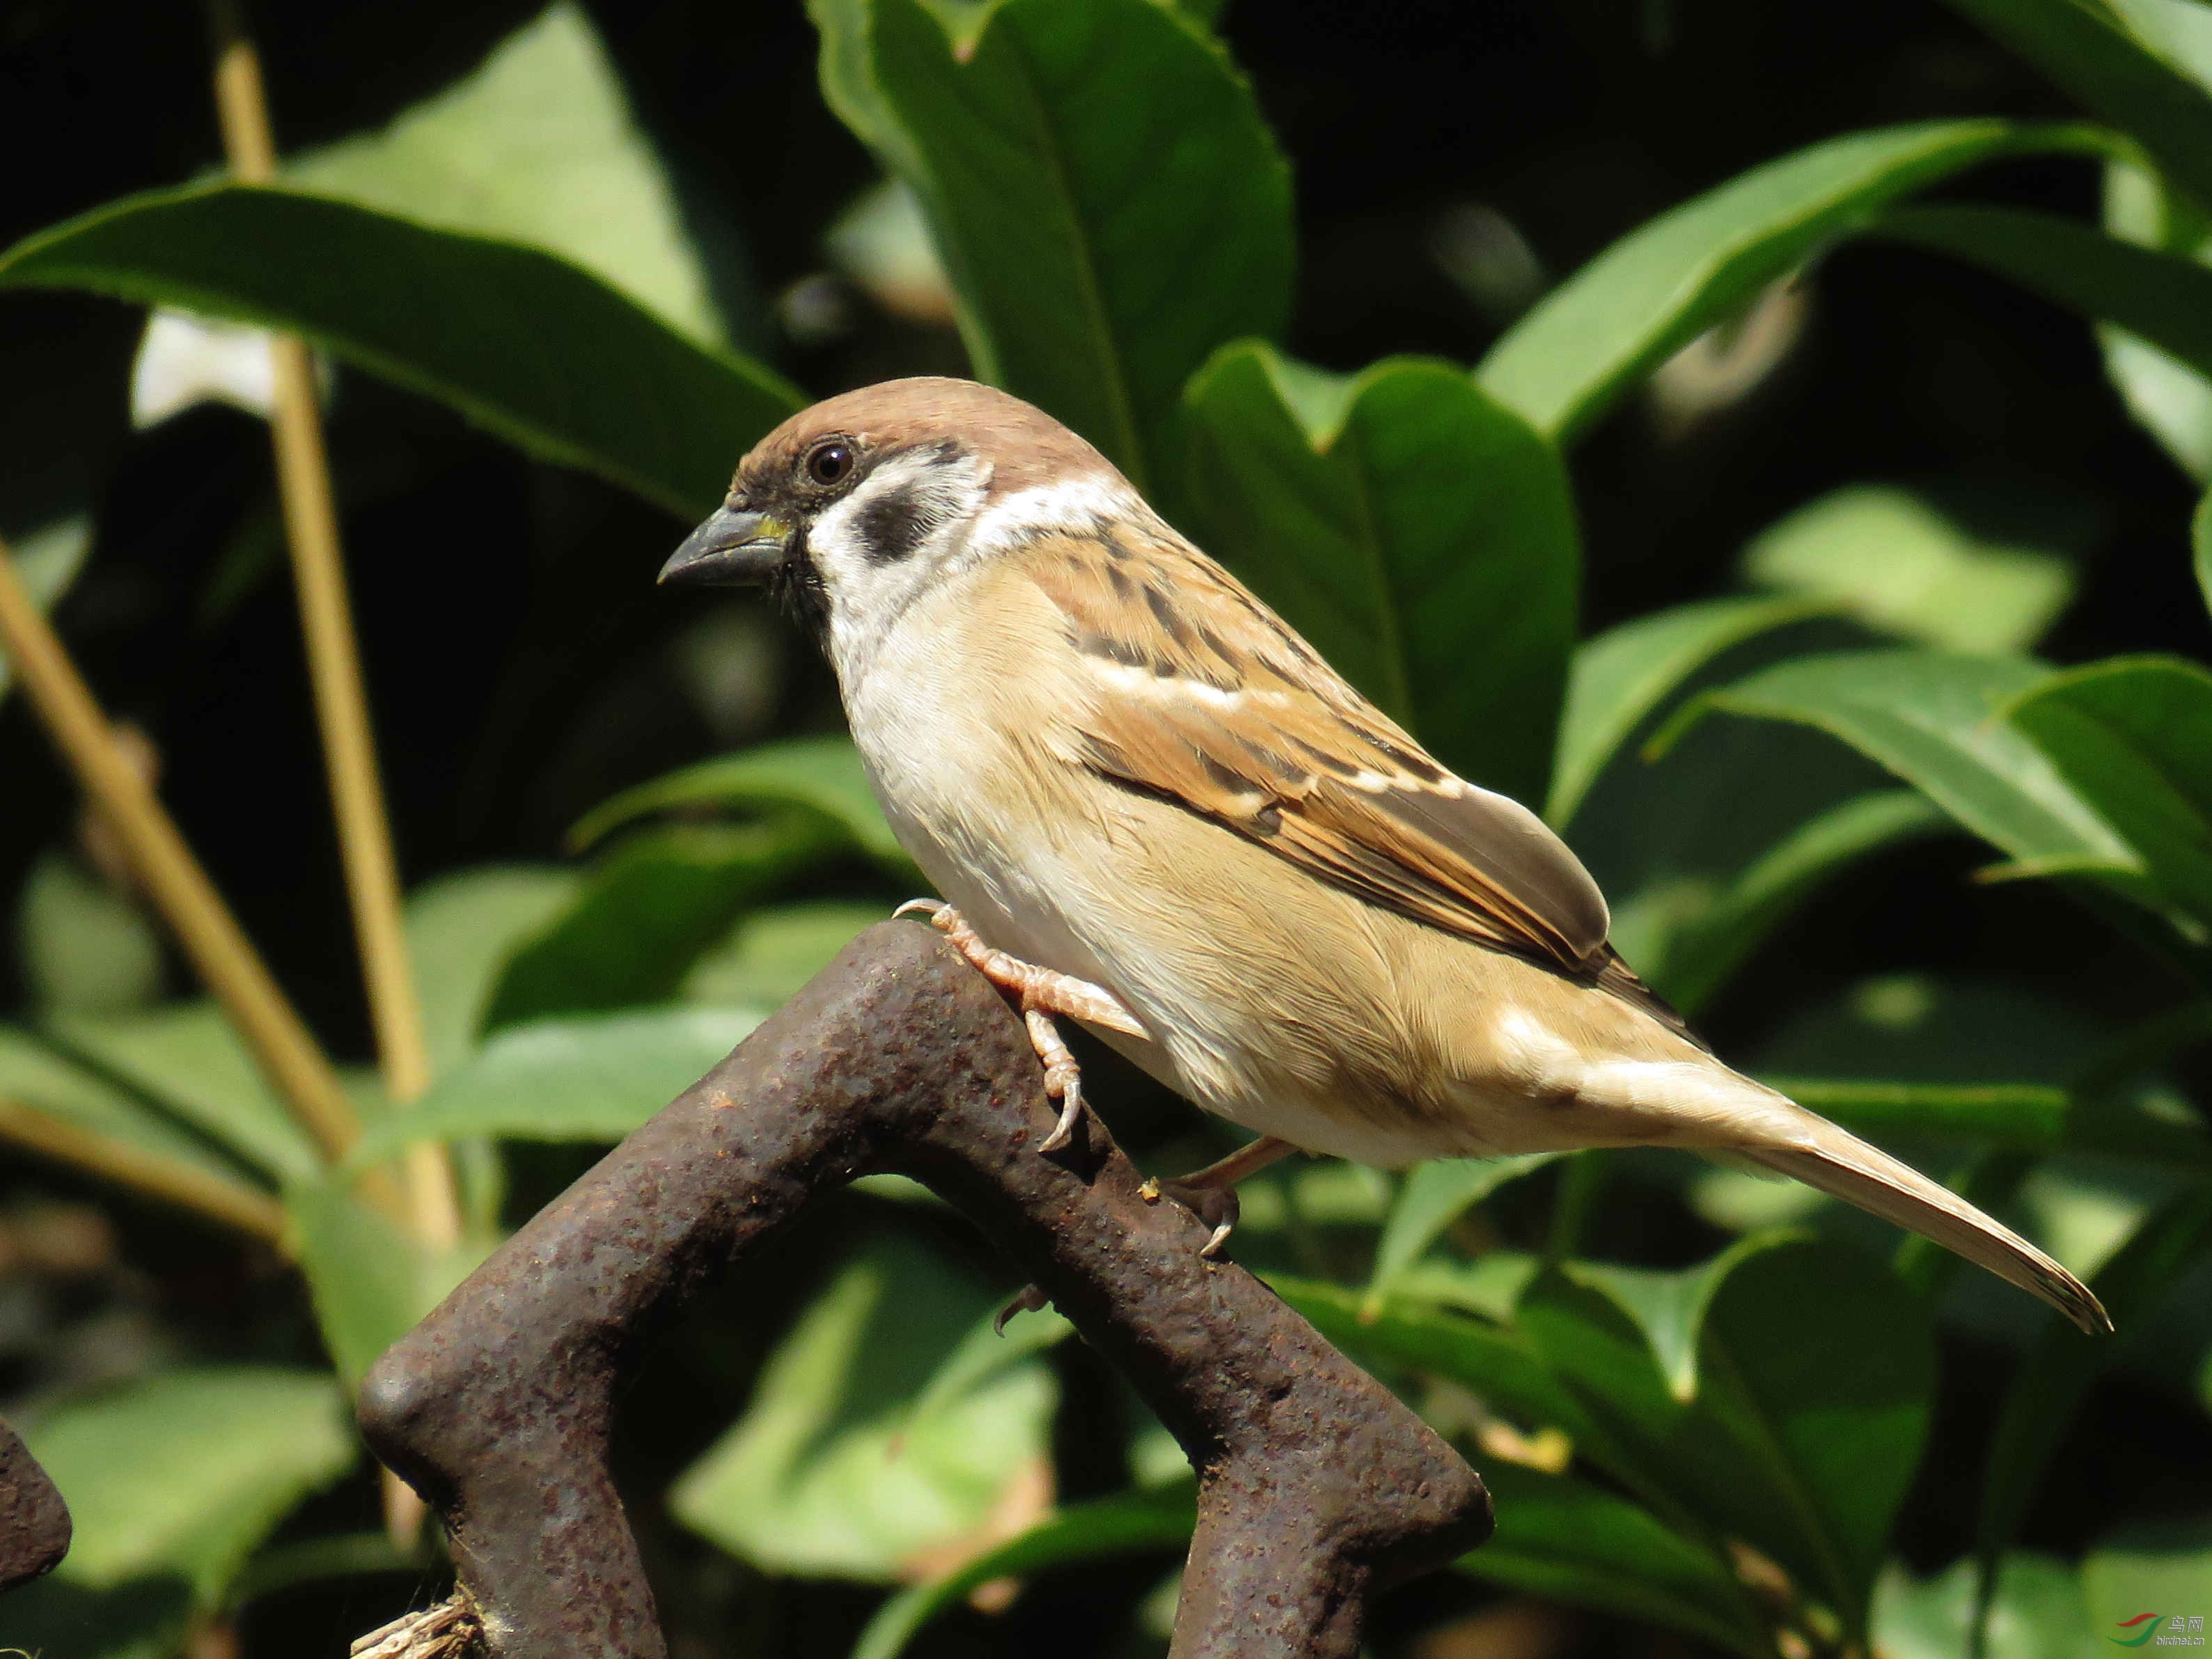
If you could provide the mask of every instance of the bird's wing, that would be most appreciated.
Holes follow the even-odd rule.
[[[1454,776],[1331,670],[1297,635],[1218,565],[1166,531],[1102,526],[1094,533],[1046,537],[1028,550],[1030,572],[1060,611],[1096,692],[1077,722],[1080,763],[1109,778],[1207,817],[1329,882],[1418,921],[1586,978],[1664,1010],[1607,946],[1608,910],[1595,883],[1565,844],[1528,808]]]

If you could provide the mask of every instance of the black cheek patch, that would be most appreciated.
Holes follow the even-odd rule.
[[[922,492],[911,484],[883,492],[860,505],[854,514],[854,526],[860,545],[872,560],[883,563],[897,562],[913,555],[935,526],[936,520],[923,510]]]

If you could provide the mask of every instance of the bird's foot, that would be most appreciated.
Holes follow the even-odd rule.
[[[1148,1203],[1168,1198],[1192,1212],[1210,1231],[1208,1240],[1198,1253],[1203,1259],[1215,1260],[1238,1221],[1242,1207],[1234,1184],[1298,1150],[1288,1141],[1263,1135],[1215,1163],[1178,1179],[1148,1178],[1139,1192]]]
[[[1060,1115],[1054,1127],[1038,1149],[1046,1154],[1069,1146],[1083,1114],[1079,1067],[1059,1033],[1054,1016],[1066,1015],[1139,1037],[1149,1036],[1120,999],[1100,986],[1016,958],[986,945],[951,904],[918,898],[900,905],[894,916],[922,913],[991,983],[1018,1000],[1033,1047],[1044,1067],[1048,1096],[1060,1103]]]

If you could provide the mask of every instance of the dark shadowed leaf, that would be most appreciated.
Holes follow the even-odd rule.
[[[2160,896],[2205,924],[2212,923],[2212,675],[2192,663],[2172,658],[2114,658],[2059,674],[2017,699],[2007,711],[2012,722],[2030,737],[2078,795],[2139,853]]]
[[[1188,489],[1212,551],[1279,611],[1336,669],[1471,781],[1530,802],[1542,799],[1573,638],[1579,580],[1578,539],[1564,467],[1551,445],[1446,364],[1392,359],[1346,380],[1318,374],[1255,343],[1240,343],[1219,354],[1192,383],[1185,404],[1190,435]]]
[[[2212,96],[2143,40],[2112,8],[2080,0],[1950,0],[1950,4],[2030,62],[2081,102],[2136,137],[2177,184],[2191,191],[2201,204],[2212,207]]]
[[[1490,1541],[1458,1561],[1458,1571],[1524,1592],[1680,1631],[1747,1659],[1764,1659],[1772,1650],[1760,1618],[1729,1565],[1717,1552],[1675,1530],[1638,1505],[1587,1482],[1494,1462],[1482,1470],[1495,1506],[1498,1528]]]
[[[1249,89],[1203,28],[1151,0],[1006,0],[986,11],[975,40],[957,45],[921,0],[872,0],[871,6],[817,4],[814,15],[824,27],[824,81],[836,106],[917,191],[961,302],[963,330],[979,375],[1042,406],[1095,443],[1144,491],[1171,484],[1169,433],[1184,383],[1215,349],[1237,335],[1274,333],[1287,315],[1292,250],[1289,175]],[[865,60],[851,40],[855,25],[869,30]]]
[[[549,926],[517,948],[505,965],[483,1022],[486,1032],[550,1015],[612,1010],[672,1000],[697,958],[724,935],[743,909],[799,870],[836,850],[843,837],[816,813],[784,813],[762,823],[741,826],[674,825],[648,830],[617,846],[590,872],[575,900]]]
[[[1573,654],[1559,730],[1546,817],[1558,830],[1570,825],[1588,792],[1632,732],[1691,677],[1722,653],[1758,635],[1822,613],[1826,605],[1805,599],[1728,599],[1692,603],[1621,624],[1581,643]]]
[[[765,368],[696,344],[600,280],[537,248],[426,227],[368,209],[285,191],[223,185],[151,192],[119,201],[23,240],[0,258],[0,287],[72,289],[296,331],[359,368],[446,404],[539,457],[594,471],[686,518],[703,514],[721,498],[738,458],[805,398]]]
[[[2052,302],[2090,318],[2112,322],[2203,374],[2212,374],[2212,270],[2185,258],[2122,240],[2057,215],[1994,207],[1960,206],[1901,209],[1884,217],[1876,228],[1879,234],[1954,256],[2004,276]]]
[[[1645,224],[1622,238],[1547,297],[1496,343],[1475,372],[1490,392],[1563,441],[1579,434],[1628,386],[1701,331],[1729,318],[1765,287],[1840,236],[1862,228],[1890,201],[1999,155],[2042,149],[2081,149],[2093,142],[2075,129],[2015,127],[1996,121],[1960,121],[1886,128],[1832,139],[1748,172]]]

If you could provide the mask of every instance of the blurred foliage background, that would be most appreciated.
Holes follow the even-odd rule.
[[[1687,0],[1152,7],[1149,0],[428,4],[255,7],[286,185],[353,206],[186,191],[40,234],[133,192],[210,181],[221,165],[201,17],[185,4],[1,0],[0,534],[243,924],[343,1071],[370,1145],[334,1173],[231,1040],[20,696],[0,702],[0,1395],[77,1510],[78,1549],[57,1578],[0,1603],[0,1644],[56,1656],[326,1653],[443,1588],[434,1544],[392,1536],[342,1389],[481,1254],[915,884],[866,801],[824,667],[761,601],[663,599],[651,575],[740,449],[793,399],[902,374],[986,372],[1073,421],[1455,765],[1547,808],[1613,897],[1620,945],[1729,1058],[1955,1180],[2098,1283],[2123,1336],[2092,1346],[2020,1296],[1800,1190],[1656,1154],[1382,1172],[1303,1164],[1252,1183],[1236,1252],[1467,1448],[1499,1498],[1499,1540],[1379,1607],[1378,1655],[1846,1654],[2087,1655],[2136,1613],[2212,1614],[2212,1215],[2203,1110],[2212,886],[2212,643],[2190,527],[2212,460],[2209,11],[2189,0],[1880,0],[1846,9]],[[987,1331],[1011,1284],[960,1218],[911,1187],[884,1180],[835,1197],[649,1356],[621,1419],[622,1473],[678,1656],[1162,1651],[1189,1498],[1180,1455],[1119,1382],[1048,1315]],[[293,324],[320,340],[335,478],[437,1083],[419,1111],[453,1149],[468,1226],[458,1250],[416,1245],[349,1178],[406,1138],[380,1093],[268,462],[264,347],[185,311]],[[1093,1046],[1091,1097],[1146,1166],[1170,1172],[1226,1149],[1215,1128]],[[986,117],[1024,64],[1043,90],[1066,197]],[[1054,264],[1089,240],[1107,299],[1086,324]],[[94,1145],[187,1173],[155,1198]]]

